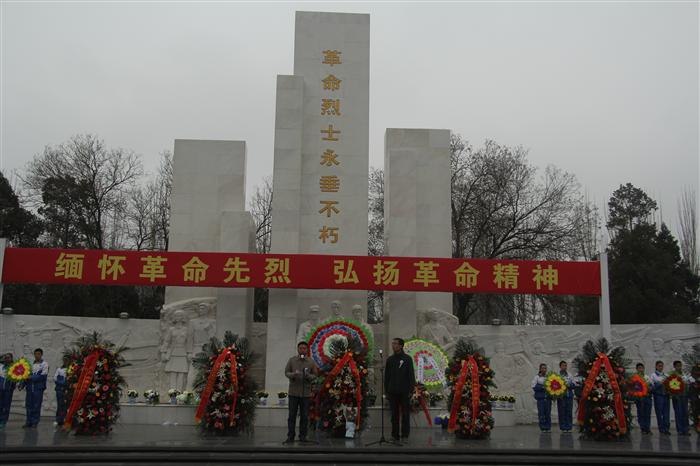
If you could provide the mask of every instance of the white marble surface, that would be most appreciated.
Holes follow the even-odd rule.
[[[216,252],[221,251],[246,253],[255,251],[254,223],[251,215],[245,209],[246,145],[244,141],[202,140],[176,139],[174,148],[173,167],[174,176],[171,201],[172,205],[169,251],[182,251]],[[195,298],[213,297],[218,300],[214,317],[216,321],[215,332],[220,339],[227,329],[242,335],[247,335],[252,313],[253,289],[189,287],[167,287],[165,302],[169,304]],[[167,327],[171,322],[166,322],[162,325]]]
[[[120,422],[127,424],[175,425],[195,425],[194,416],[197,406],[173,405],[166,404],[150,405],[141,402],[134,404],[122,404]],[[288,407],[271,404],[267,406],[257,406],[255,414],[255,427],[282,427],[287,425]],[[496,426],[515,426],[515,418],[513,409],[494,408],[493,412]],[[374,425],[378,425],[381,413],[380,407],[369,407],[370,422]],[[412,414],[412,424],[427,427],[427,422],[422,412]],[[444,406],[439,408],[429,408],[431,419],[448,412]],[[385,422],[390,424],[389,409],[385,407]]]
[[[237,237],[247,238],[248,234],[239,230],[247,226],[247,221],[240,217],[233,217],[242,223],[235,226],[228,218],[226,234],[222,237],[222,213],[227,212],[245,212],[245,202],[246,145],[244,141],[231,141],[176,139],[174,146],[169,251],[180,251],[216,252],[221,250],[222,240],[226,240],[226,235],[232,233],[237,233]],[[199,287],[166,287],[166,303],[199,297],[217,296],[217,289]]]
[[[170,387],[163,383],[163,365],[159,358],[160,324],[159,320],[86,318],[67,316],[0,315],[0,352],[13,352],[15,357],[23,355],[30,357],[34,348],[42,347],[49,366],[50,376],[43,406],[45,414],[55,411],[53,375],[65,346],[73,342],[81,332],[101,331],[111,340],[128,348],[123,354],[130,365],[121,369],[129,387],[142,393],[148,389],[158,389],[163,395]],[[519,423],[534,423],[536,410],[530,383],[540,361],[556,367],[560,360],[566,360],[570,365],[585,341],[600,337],[600,328],[596,325],[548,326],[455,326],[452,322],[441,320],[454,336],[472,337],[484,348],[495,372],[496,393],[516,395],[515,414]],[[612,331],[615,344],[624,346],[631,361],[630,371],[638,361],[644,362],[649,373],[658,358],[668,366],[700,339],[700,324],[640,324],[635,325],[614,325]],[[270,343],[267,324],[255,323],[251,325],[251,347],[260,357],[251,367],[251,375],[260,383],[265,369],[265,354]],[[24,392],[15,391],[13,412],[22,413]],[[376,338],[380,340],[387,333],[384,324],[372,325]],[[268,385],[260,385],[266,392],[287,391],[286,384],[279,390],[274,390]],[[283,357],[285,362],[292,352],[286,350]],[[378,355],[374,367],[379,367]]]
[[[456,332],[461,336],[472,337],[485,349],[495,373],[496,392],[502,394],[514,394],[516,398],[516,414],[519,423],[535,422],[536,418],[536,406],[530,385],[540,363],[547,363],[550,369],[557,370],[560,360],[567,361],[570,373],[576,373],[571,361],[580,353],[580,349],[587,340],[596,339],[602,335],[598,325],[542,326],[481,325],[477,326],[459,326]],[[648,324],[612,325],[613,345],[626,347],[626,355],[631,362],[627,370],[633,370],[636,362],[644,362],[647,373],[652,373],[656,359],[664,361],[667,371],[671,369],[673,361],[681,358],[682,353],[689,351],[692,344],[700,341],[700,324]]]
[[[34,349],[39,347],[44,350],[44,359],[49,365],[49,374],[47,388],[44,393],[44,401],[42,407],[44,412],[55,412],[56,403],[53,377],[56,369],[60,364],[63,352],[82,334],[98,331],[118,346],[128,347],[123,353],[130,366],[122,368],[121,372],[130,385],[142,391],[151,388],[158,388],[163,375],[163,367],[159,355],[159,320],[151,319],[125,319],[60,316],[20,315],[0,315],[0,353],[12,352],[15,358],[23,356],[32,362]],[[23,406],[24,391],[14,390],[13,407]]]
[[[426,129],[387,129],[385,136],[385,251],[388,256],[438,257],[451,257],[450,139],[450,130]],[[451,293],[421,292],[386,292],[385,297],[385,316],[388,338],[418,335],[417,320],[418,311],[434,307],[448,311],[452,310],[452,297]],[[391,340],[382,342],[388,352]]]
[[[336,13],[296,12],[294,76],[278,76],[275,130],[275,153],[273,183],[272,252],[367,255],[367,247],[369,96],[369,15]],[[289,356],[295,350],[297,325],[305,319],[308,307],[314,303],[321,307],[321,318],[329,317],[331,300],[340,300],[348,316],[352,305],[359,304],[366,308],[366,291],[271,290],[270,294],[267,335],[266,384],[272,391],[286,390],[287,382],[281,374]],[[320,176],[337,176],[341,183],[336,193],[321,192]],[[322,114],[322,99],[339,99],[339,115]],[[322,242],[318,232],[324,227],[338,228],[339,240]],[[342,81],[338,90],[323,89],[322,80],[331,74]],[[325,50],[340,51],[340,63],[332,65],[323,63]],[[336,135],[338,141],[323,141],[322,129],[328,129],[329,124],[342,133]],[[337,156],[338,165],[321,164],[322,153],[332,149]],[[320,201],[337,201],[338,213],[319,213],[323,206]]]

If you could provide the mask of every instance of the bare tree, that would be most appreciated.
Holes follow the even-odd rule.
[[[542,173],[527,161],[527,150],[519,146],[511,148],[487,140],[482,148],[475,150],[457,134],[451,140],[453,257],[535,259],[571,259],[593,254],[597,214],[593,206],[584,199],[574,176],[552,166],[546,167]],[[497,298],[476,297],[472,294],[456,293],[454,297],[454,311],[463,324],[481,310],[485,321],[489,316],[490,308],[499,317],[503,314],[514,316],[523,309],[515,309],[524,303],[511,295]],[[542,305],[533,305],[531,312],[541,315]]]
[[[172,159],[169,151],[162,151],[161,160],[157,173],[143,185],[134,186],[129,192],[125,215],[127,235],[132,247],[138,250],[167,250],[168,246],[170,211],[170,199],[172,188]]]
[[[130,191],[128,201],[128,206],[126,214],[127,222],[127,235],[131,243],[136,250],[151,249],[148,247],[153,244],[155,231],[153,223],[154,213],[154,191],[152,182],[144,186],[137,186]]]
[[[384,248],[385,244],[384,237],[384,169],[371,167],[369,177],[369,205],[368,213],[369,233],[368,238],[369,242],[368,247],[368,255],[377,256],[384,254]]]
[[[688,265],[691,272],[696,275],[700,272],[700,260],[697,247],[698,235],[697,199],[695,190],[689,187],[685,187],[682,191],[678,204],[679,232],[679,240],[681,252],[684,260]]]
[[[172,153],[168,150],[163,150],[160,155],[161,158],[155,182],[155,198],[156,202],[153,214],[154,217],[153,221],[155,233],[155,240],[154,249],[158,249],[167,250],[169,246],[169,233],[171,210],[171,200],[173,181],[173,162]]]
[[[256,251],[259,253],[269,253],[271,244],[271,219],[272,209],[273,187],[271,177],[265,177],[262,181],[261,185],[257,186],[249,204],[249,208],[254,220],[256,231]]]
[[[131,187],[141,174],[141,165],[139,157],[131,151],[119,148],[115,149],[107,149],[103,141],[93,135],[77,135],[65,143],[55,147],[47,146],[42,154],[36,156],[27,166],[26,175],[23,180],[33,199],[39,201],[49,185],[72,191],[74,195],[69,201],[80,214],[78,226],[85,245],[90,248],[104,249],[111,231],[119,223],[114,221],[120,217],[124,207],[125,192]]]
[[[377,168],[370,168],[369,179],[369,187],[368,222],[369,226],[368,235],[368,255],[375,256],[383,255],[385,251],[384,224],[384,173],[383,169]],[[380,290],[370,290],[368,293],[367,305],[368,311],[368,321],[371,323],[380,323],[383,319],[383,292]]]
[[[256,252],[262,254],[270,252],[271,242],[271,225],[273,190],[273,185],[271,177],[265,177],[262,181],[261,185],[256,186],[255,191],[249,203],[249,208],[254,220],[256,231]],[[254,291],[254,304],[253,313],[254,321],[259,322],[267,322],[269,295],[269,289],[265,288],[256,288]]]

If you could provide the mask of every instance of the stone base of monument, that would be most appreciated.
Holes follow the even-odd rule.
[[[165,404],[151,405],[143,403],[121,404],[119,423],[126,424],[171,425],[195,425],[194,418],[196,406],[188,405],[175,405]],[[256,410],[255,427],[282,427],[287,425],[288,408],[284,406],[272,405],[274,406],[258,406]],[[511,408],[494,408],[493,412],[496,426],[515,426],[515,411]],[[380,407],[369,407],[370,423],[375,426],[379,425]],[[413,418],[413,424],[423,427],[427,426],[427,421],[422,413],[414,413]],[[445,408],[429,408],[431,419],[447,412]],[[386,426],[390,426],[388,408],[385,412],[385,420]]]

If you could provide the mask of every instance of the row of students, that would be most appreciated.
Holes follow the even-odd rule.
[[[557,407],[560,430],[564,433],[571,433],[573,428],[573,412],[574,390],[578,383],[576,379],[568,374],[568,365],[566,361],[559,362],[559,374],[565,381],[567,385],[567,391],[561,398],[557,399]],[[545,380],[548,370],[546,364],[540,364],[538,373],[534,378],[531,384],[537,404],[539,429],[544,433],[551,433],[551,398],[547,395],[545,387]]]
[[[637,404],[638,416],[639,418],[640,406],[644,410],[643,415],[645,416],[646,434],[651,434],[649,429],[651,410],[650,404],[652,399],[657,420],[658,429],[660,433],[666,435],[670,435],[670,398],[664,389],[663,384],[668,375],[663,372],[665,364],[661,361],[656,361],[655,366],[655,371],[648,379],[651,384],[651,397],[647,400],[645,405]],[[675,426],[678,434],[686,436],[690,435],[689,430],[689,399],[687,394],[672,397],[672,401],[675,417]],[[681,361],[677,360],[673,362],[674,371],[678,374],[683,374],[683,366]],[[690,384],[694,382],[689,375],[682,375],[685,383]],[[637,365],[637,371],[640,375],[644,375],[644,367],[641,363]]]
[[[659,432],[664,435],[670,435],[670,398],[664,389],[663,384],[668,375],[663,372],[664,366],[663,361],[656,361],[655,366],[655,372],[650,376],[646,376],[644,364],[640,363],[636,364],[636,371],[641,376],[651,385],[651,391],[648,397],[635,401],[637,412],[638,423],[642,434],[651,435],[651,411],[653,403]],[[559,375],[567,382],[567,390],[564,396],[557,400],[557,406],[560,430],[565,433],[571,433],[573,425],[573,409],[574,391],[582,385],[580,377],[573,377],[568,374],[566,361],[561,361]],[[540,364],[538,373],[532,381],[532,387],[537,404],[539,429],[544,433],[551,433],[551,400],[548,396],[545,389],[545,380],[547,372],[547,364]],[[672,402],[675,415],[675,422],[677,433],[684,436],[690,435],[689,430],[689,401],[687,395],[673,396]],[[675,373],[683,374],[683,367],[681,361],[673,361]],[[693,382],[690,376],[684,375],[684,381],[688,384]]]
[[[43,360],[43,351],[40,347],[34,351],[34,358],[31,375],[27,380],[17,384],[9,380],[6,373],[13,362],[13,353],[5,353],[0,360],[0,429],[4,429],[8,420],[14,392],[15,389],[24,390],[26,394],[25,398],[26,418],[23,428],[36,428],[40,420],[43,397],[46,389],[49,370],[47,362]],[[58,368],[54,375],[55,390],[57,399],[56,424],[63,425],[67,408],[67,403],[65,396],[67,359],[64,358],[62,367]]]

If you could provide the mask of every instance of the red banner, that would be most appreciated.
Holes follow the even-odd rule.
[[[92,250],[6,248],[1,283],[87,284],[94,285],[150,285],[255,288],[338,289],[475,293],[515,293],[519,294],[600,295],[600,267],[598,262],[575,262],[437,258],[276,254]]]

